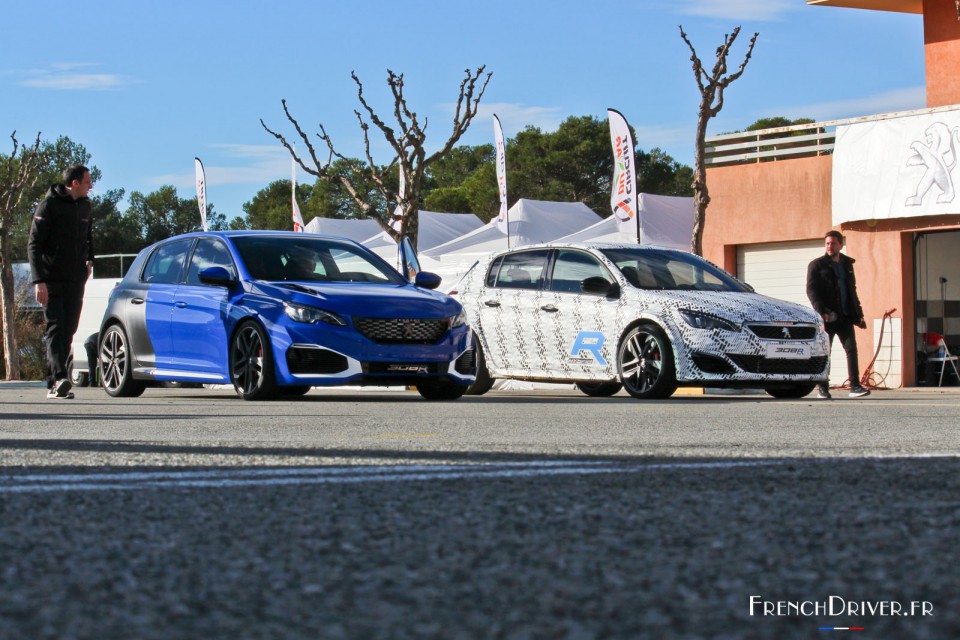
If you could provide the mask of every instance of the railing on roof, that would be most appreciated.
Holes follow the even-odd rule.
[[[959,105],[946,106],[845,119],[725,134],[707,137],[704,156],[705,164],[710,167],[781,160],[804,157],[827,155],[833,152],[837,126],[902,117],[957,110]]]

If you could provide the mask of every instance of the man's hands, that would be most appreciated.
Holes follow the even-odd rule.
[[[40,305],[45,306],[47,302],[48,295],[47,290],[45,283],[36,283],[35,288],[35,299]]]

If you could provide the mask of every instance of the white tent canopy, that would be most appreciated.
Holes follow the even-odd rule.
[[[690,251],[695,214],[693,197],[664,196],[641,193],[638,199],[638,215],[640,235],[640,244],[653,245]],[[558,239],[557,242],[585,242],[589,241],[637,243],[636,232],[622,232],[618,230],[617,220],[613,215],[589,227]]]
[[[422,252],[461,236],[484,225],[483,221],[474,214],[446,213],[420,210],[417,246],[418,252]],[[397,243],[385,230],[375,235],[360,242],[368,248],[378,252],[389,249],[395,252]]]
[[[361,219],[342,219],[314,217],[304,228],[305,232],[344,237],[359,242],[372,237],[383,230],[375,220],[367,218]]]
[[[599,222],[601,218],[582,202],[556,202],[520,199],[509,210],[510,246],[515,247],[551,241]],[[424,255],[445,261],[450,260],[462,261],[472,256],[482,255],[507,248],[507,236],[498,229],[496,219],[489,223],[453,240],[424,251]]]

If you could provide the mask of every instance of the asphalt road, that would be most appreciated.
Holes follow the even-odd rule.
[[[150,389],[138,400],[111,399],[98,389],[78,389],[75,401],[47,401],[38,386],[0,384],[0,638],[802,638],[960,638],[960,392],[881,391],[866,399],[780,401],[760,396],[677,396],[666,402],[587,398],[574,392],[500,392],[448,403],[426,403],[413,391],[316,391],[297,401],[242,403],[227,389]]]

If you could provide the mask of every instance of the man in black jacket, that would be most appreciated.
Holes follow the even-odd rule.
[[[832,229],[824,236],[826,255],[809,262],[806,285],[807,295],[813,307],[824,319],[831,346],[834,336],[838,336],[846,353],[851,397],[863,397],[871,393],[860,385],[859,377],[858,354],[854,326],[865,329],[867,325],[857,292],[853,265],[855,260],[841,253],[844,242],[842,234]],[[818,399],[831,399],[828,383],[818,388]]]
[[[46,353],[50,372],[48,398],[73,399],[67,367],[73,336],[77,329],[82,305],[85,283],[92,271],[93,259],[91,206],[87,196],[92,186],[90,171],[82,165],[73,165],[63,172],[63,184],[53,185],[37,208],[31,226],[28,244],[28,255],[37,303],[44,305]]]

